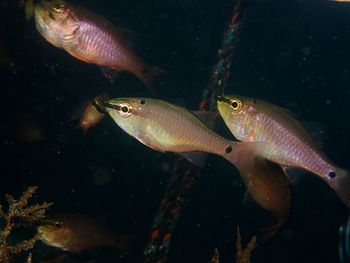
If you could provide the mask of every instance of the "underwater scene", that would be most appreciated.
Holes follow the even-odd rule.
[[[243,263],[350,262],[350,164],[349,159],[350,135],[350,0],[211,0],[159,1],[120,0],[114,1],[0,0],[0,78],[1,82],[0,127],[1,144],[0,199],[0,262],[69,263],[129,262],[162,263]]]

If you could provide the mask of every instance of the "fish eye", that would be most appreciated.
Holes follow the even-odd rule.
[[[121,106],[121,111],[124,113],[128,113],[129,109],[127,106],[123,106],[122,108]]]
[[[237,99],[232,99],[231,102],[231,108],[232,106],[233,110],[238,111],[241,109],[242,105],[241,101]]]
[[[142,105],[146,103],[147,102],[143,99],[141,100],[140,101],[140,102]]]
[[[119,107],[119,111],[122,115],[127,116],[131,114],[132,110],[132,106],[129,104],[120,104]]]

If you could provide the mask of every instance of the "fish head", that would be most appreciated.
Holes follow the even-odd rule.
[[[42,36],[50,43],[57,47],[63,48],[73,40],[79,28],[79,24],[74,12],[73,7],[62,1],[56,0],[54,1],[42,1],[34,5],[34,11],[36,27]]]
[[[253,141],[256,133],[256,127],[259,116],[257,106],[258,102],[254,99],[241,96],[233,95],[224,95],[218,97],[217,102],[217,107],[220,114],[229,129],[236,138],[241,141]]]
[[[151,99],[139,98],[117,98],[99,102],[105,112],[114,120],[117,125],[130,135],[141,141],[147,132],[147,126],[151,125],[151,121],[148,117],[151,112],[149,106]]]
[[[43,221],[37,228],[37,234],[40,240],[46,244],[50,246],[57,247],[57,248],[66,249],[68,245],[74,237],[74,234],[72,230],[63,220],[53,218]]]

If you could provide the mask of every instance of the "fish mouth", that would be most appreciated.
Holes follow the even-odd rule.
[[[108,110],[115,110],[119,111],[120,109],[120,105],[116,105],[109,103],[108,99],[104,97],[98,97],[94,99],[92,103],[93,105],[94,107],[95,105],[96,110],[103,114],[107,114],[108,112]]]

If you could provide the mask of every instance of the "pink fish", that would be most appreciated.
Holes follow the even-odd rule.
[[[54,1],[42,1],[34,5],[34,11],[36,27],[39,32],[48,42],[57,47],[63,49],[76,58],[87,63],[95,64],[103,68],[105,74],[110,80],[113,76],[113,71],[128,71],[138,77],[153,93],[153,76],[161,71],[155,67],[151,67],[133,52],[129,45],[120,32],[111,23],[100,16],[83,8],[74,6],[59,0]],[[112,71],[105,71],[110,68]]]
[[[347,171],[338,167],[329,160],[326,156],[313,141],[311,137],[301,123],[294,118],[287,110],[264,101],[248,98],[241,96],[234,96],[227,95],[218,98],[218,109],[223,119],[228,127],[236,138],[241,141],[254,143],[251,150],[250,155],[257,155],[284,166],[301,168],[317,175],[335,190],[346,206],[350,208],[350,175]],[[244,169],[248,169],[255,164],[247,163]]]

